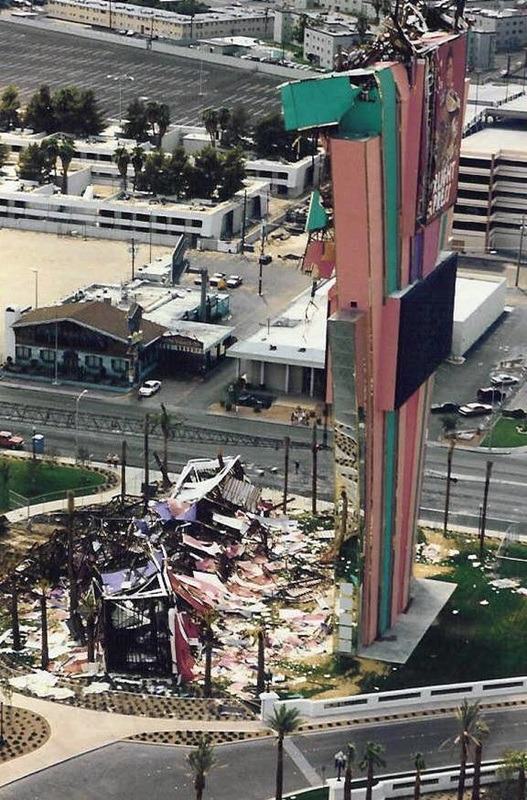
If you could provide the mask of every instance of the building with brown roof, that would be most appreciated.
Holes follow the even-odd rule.
[[[93,301],[85,303],[69,303],[36,309],[21,313],[13,311],[14,317],[10,326],[14,334],[14,354],[8,356],[8,369],[32,376],[120,387],[137,385],[157,367],[162,347],[163,337],[167,330],[164,326],[142,318],[142,308],[136,305],[126,312],[106,302]]]

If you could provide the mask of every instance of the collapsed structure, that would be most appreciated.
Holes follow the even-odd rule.
[[[297,520],[283,515],[261,496],[261,490],[247,480],[239,457],[190,460],[173,486],[145,506],[136,498],[83,509],[66,519],[57,515],[55,522],[62,525],[46,544],[33,548],[15,572],[21,597],[45,578],[49,586],[50,668],[59,675],[88,675],[93,672],[154,678],[171,678],[179,685],[202,679],[208,658],[211,677],[221,678],[241,697],[257,689],[257,673],[264,665],[258,655],[257,631],[265,631],[266,669],[273,669],[284,659],[331,652],[332,602],[330,598],[333,530],[314,529],[307,538]],[[38,623],[26,638],[26,649],[38,651],[41,645],[39,601],[25,613],[25,625]]]
[[[456,255],[444,252],[448,241],[449,213],[455,201],[465,95],[466,40],[461,3],[451,12],[448,3],[396,3],[394,13],[388,16],[375,43],[350,54],[347,73],[291,83],[281,88],[286,129],[316,131],[324,138],[331,166],[331,191],[324,189],[333,209],[320,210],[320,196],[315,198],[308,221],[309,241],[303,267],[322,275],[336,263],[336,287],[330,302],[329,336],[335,430],[336,491],[340,505],[338,590],[338,651],[354,654],[386,633],[410,604],[412,567],[426,425],[433,373],[450,351],[456,270]],[[327,231],[333,217],[334,233]]]

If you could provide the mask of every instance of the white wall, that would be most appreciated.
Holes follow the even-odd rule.
[[[495,282],[493,290],[467,318],[460,321],[454,321],[452,340],[452,356],[462,357],[469,349],[501,315],[505,309],[507,284],[505,278]]]

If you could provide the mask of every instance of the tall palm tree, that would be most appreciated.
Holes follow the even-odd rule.
[[[202,117],[202,121],[205,128],[211,140],[211,145],[215,148],[216,140],[216,136],[219,122],[218,121],[218,112],[212,108],[208,108],[203,111]]]
[[[474,756],[474,768],[471,800],[480,800],[481,770],[483,745],[483,741],[489,733],[489,727],[484,721],[478,720],[475,726],[474,737],[474,747],[475,751]]]
[[[206,783],[206,776],[215,764],[214,749],[211,745],[207,737],[201,737],[198,746],[186,756],[188,761],[194,774],[194,780],[195,796],[196,800],[202,800],[204,790]]]
[[[39,600],[41,621],[41,670],[47,670],[49,663],[48,631],[47,610],[47,598],[51,585],[47,579],[41,578],[37,584]]]
[[[376,767],[384,767],[386,763],[382,757],[385,748],[381,745],[370,741],[366,743],[362,759],[359,765],[361,770],[366,770],[367,774],[367,782],[365,800],[372,800],[373,792],[374,772]]]
[[[75,154],[75,149],[73,139],[70,137],[63,137],[60,141],[58,155],[60,159],[62,167],[62,186],[61,190],[63,194],[68,194],[68,171]]]
[[[511,777],[517,773],[517,792],[516,796],[517,800],[526,800],[526,786],[527,764],[527,752],[514,750],[510,750],[505,752],[503,756],[504,765],[501,771],[508,777]]]
[[[131,159],[129,151],[125,147],[121,146],[114,150],[113,159],[117,166],[122,182],[123,191],[126,192],[127,186],[128,169]]]
[[[262,623],[258,628],[256,632],[257,646],[257,683],[256,688],[258,697],[265,689],[265,629]]]
[[[48,161],[53,173],[55,180],[57,177],[57,161],[59,157],[59,140],[54,136],[44,140],[45,150]]]
[[[204,688],[204,695],[206,698],[210,698],[212,694],[212,679],[211,675],[212,661],[213,637],[212,625],[216,619],[217,615],[214,611],[210,611],[203,615],[203,619],[205,626],[205,643],[204,647],[205,661]]]
[[[138,177],[142,170],[144,165],[145,159],[145,153],[143,149],[138,144],[132,152],[131,156],[131,160],[132,166],[134,172],[133,183],[133,189],[135,192],[136,189]]]
[[[266,720],[266,724],[277,734],[277,752],[276,783],[275,800],[282,800],[283,796],[283,773],[284,751],[284,740],[286,736],[291,734],[298,730],[302,722],[298,709],[294,708],[288,708],[284,704],[274,709],[273,715]]]
[[[346,766],[345,771],[343,793],[343,800],[351,800],[352,782],[352,768],[355,760],[356,752],[354,745],[348,742],[347,751]]]
[[[13,575],[11,581],[10,604],[11,620],[12,640],[13,650],[18,651],[22,649],[19,618],[18,599],[18,583],[16,575]]]
[[[414,795],[414,800],[420,800],[421,794],[421,773],[426,767],[425,761],[423,755],[419,752],[415,754],[414,761],[415,774]]]
[[[162,140],[170,124],[170,108],[166,103],[161,103],[158,107],[157,117],[156,121],[157,125],[157,146],[161,148]]]
[[[453,742],[460,747],[460,765],[457,795],[457,800],[463,800],[465,786],[467,758],[470,745],[474,743],[477,724],[479,721],[480,708],[479,701],[471,704],[465,698],[462,704],[456,709],[455,716],[458,726],[458,732]]]

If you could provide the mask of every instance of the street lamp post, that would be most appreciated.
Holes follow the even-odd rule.
[[[38,292],[39,288],[38,283],[39,270],[35,268],[32,268],[31,272],[32,271],[35,277],[34,278],[35,301],[35,309],[38,309],[38,298],[39,300]]]
[[[343,751],[339,751],[334,755],[335,767],[337,771],[337,781],[340,781],[342,772],[345,767],[346,763],[346,757]]]
[[[515,287],[519,287],[519,281],[521,264],[523,252],[523,244],[524,234],[526,226],[525,218],[525,214],[523,214],[521,219],[520,234],[520,239],[517,259],[516,274],[515,283]]]
[[[79,407],[81,399],[88,393],[88,389],[83,389],[76,398],[75,403],[75,455],[77,459],[79,445],[78,437],[79,419]]]
[[[119,88],[119,128],[122,124],[122,85],[125,80],[132,82],[135,80],[134,77],[127,74],[120,74],[116,75],[112,74],[108,74],[107,78],[118,82]]]

